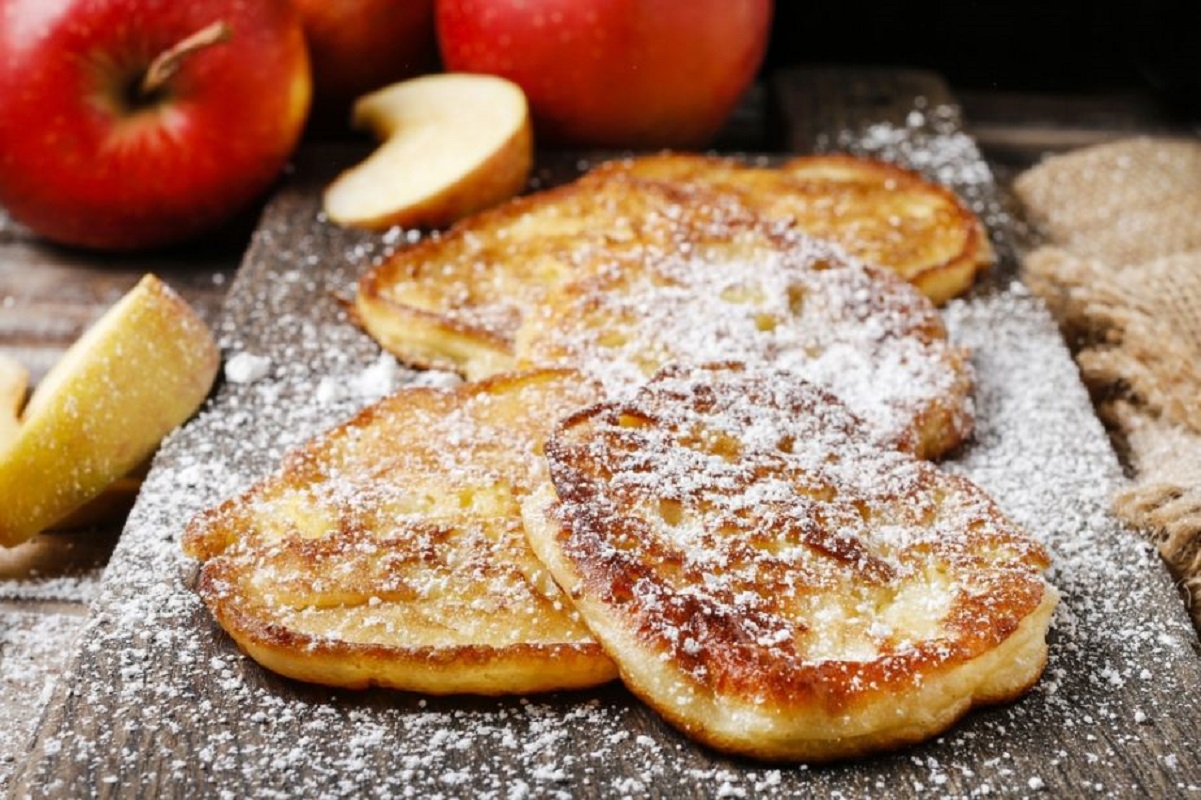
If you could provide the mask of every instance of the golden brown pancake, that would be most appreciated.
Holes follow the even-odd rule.
[[[627,686],[684,733],[721,751],[767,759],[825,761],[894,748],[937,735],[975,705],[1014,700],[1037,681],[1046,660],[1045,634],[1058,596],[1042,575],[1049,557],[969,481],[884,445],[832,395],[784,373],[714,365],[664,371],[629,401],[597,405],[567,418],[548,441],[546,451],[553,483],[523,499],[524,525],[534,549],[616,663]]]
[[[613,679],[614,667],[543,571],[524,539],[517,496],[547,481],[541,446],[555,419],[598,398],[596,387],[574,372],[544,371],[502,376],[453,389],[409,388],[396,393],[290,454],[278,472],[240,496],[198,516],[185,532],[184,551],[203,561],[198,589],[217,621],[246,652],[267,668],[300,680],[351,688],[382,686],[432,693],[511,694],[592,686]]]
[[[938,457],[963,441],[971,430],[971,372],[964,351],[949,345],[938,313],[924,297],[889,272],[862,265],[836,248],[797,231],[791,221],[767,218],[747,207],[738,196],[694,184],[653,180],[616,169],[558,189],[524,198],[466,221],[443,236],[403,251],[362,279],[356,307],[361,323],[386,347],[412,365],[451,367],[472,380],[519,366],[577,367],[605,377],[609,389],[617,388],[618,378],[649,374],[669,361],[727,359],[780,363],[826,385],[897,440],[926,457]],[[599,372],[596,367],[611,356],[615,362]],[[624,356],[608,343],[620,338]],[[729,323],[738,330],[712,329]],[[671,333],[667,348],[658,340]],[[661,325],[672,314],[674,327]],[[603,336],[610,326],[621,332]]]
[[[732,199],[703,190],[619,179],[586,185],[572,184],[520,198],[462,221],[448,231],[401,250],[360,279],[354,310],[359,323],[381,344],[411,366],[451,369],[473,380],[513,368],[513,338],[524,317],[545,303],[546,293],[582,269],[592,269],[623,253],[678,250],[733,234],[756,221],[756,215]]]
[[[790,160],[778,168],[750,166],[736,159],[669,153],[606,163],[585,180],[606,178],[615,172],[649,179],[696,186],[736,195],[741,203],[771,218],[791,220],[806,233],[835,242],[862,261],[896,272],[939,305],[968,290],[980,272],[996,259],[981,222],[951,190],[923,178],[920,174],[882,161],[837,154],[806,156]]]
[[[637,253],[633,258],[610,257],[548,291],[543,306],[527,315],[515,338],[518,366],[570,366],[600,378],[611,393],[639,386],[664,365],[725,360],[781,368],[828,388],[891,442],[925,458],[937,458],[963,441],[972,429],[971,370],[965,351],[949,343],[939,314],[928,300],[893,274],[857,263],[829,244],[788,228],[763,223],[743,225],[735,235],[688,249]]]

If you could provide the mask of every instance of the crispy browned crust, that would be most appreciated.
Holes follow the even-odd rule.
[[[246,566],[236,559],[220,559],[204,565],[197,588],[217,622],[246,653],[263,666],[283,676],[307,682],[353,689],[379,687],[442,695],[458,694],[505,695],[588,688],[605,683],[616,677],[614,666],[593,641],[565,642],[516,642],[500,647],[488,645],[414,646],[376,642],[352,642],[305,634],[278,620],[278,610],[256,601],[258,596],[244,592],[237,584],[244,581]],[[550,601],[546,601],[546,614],[559,614]]]
[[[972,430],[972,371],[966,350],[949,344],[941,317],[929,301],[892,273],[855,262],[834,246],[796,231],[790,225],[734,216],[695,235],[689,247],[679,250],[610,254],[599,268],[582,271],[547,293],[543,307],[527,316],[518,330],[514,349],[517,367],[570,366],[600,377],[612,393],[638,386],[665,364],[730,360],[785,369],[830,389],[892,442],[925,458],[938,458],[965,440]],[[606,180],[643,183],[643,179],[616,172]]]
[[[735,159],[676,153],[667,153],[607,163],[585,179],[606,180],[617,173],[654,180],[692,184],[735,195],[754,211],[795,222],[802,231],[836,242],[855,257],[892,271],[913,284],[938,305],[969,290],[979,272],[990,265],[995,257],[980,221],[950,189],[923,178],[920,174],[885,162],[842,154],[806,156],[794,159],[777,168],[755,167]]]
[[[511,362],[513,338],[524,317],[544,304],[547,291],[583,268],[601,263],[612,254],[653,248],[664,250],[685,246],[706,230],[714,230],[734,217],[749,222],[752,213],[716,197],[709,200],[693,191],[665,184],[632,188],[627,181],[615,181],[601,186],[572,184],[523,197],[469,218],[444,233],[403,249],[361,278],[355,303],[359,320],[369,333],[408,364],[446,366],[474,379],[508,368]]]
[[[1007,520],[987,495],[968,481],[880,444],[834,397],[779,373],[751,373],[734,364],[665,371],[629,402],[598,405],[567,418],[546,446],[554,486],[525,499],[523,510],[530,542],[618,665],[628,686],[684,732],[718,749],[762,758],[825,760],[873,752],[930,737],[949,726],[973,705],[1012,700],[1036,681],[1046,660],[1045,632],[1057,597],[1040,573],[1049,565],[1046,552]]]
[[[933,216],[951,214],[953,195],[890,165],[834,158],[806,163],[822,166],[821,179],[795,179],[783,170],[755,169],[727,160],[668,154],[601,167],[573,184],[528,196],[464,221],[446,234],[405,249],[361,279],[355,316],[378,341],[411,365],[454,369],[472,380],[513,368],[550,365],[595,370],[607,348],[578,341],[620,324],[643,376],[671,360],[778,360],[789,366],[805,359],[797,347],[813,350],[808,377],[822,382],[917,453],[932,458],[947,453],[971,434],[971,368],[965,352],[949,345],[936,309],[889,271],[859,264],[799,231],[791,214],[771,211],[771,203],[789,202],[832,203],[852,228],[880,222],[881,195],[896,205],[898,186],[915,186],[913,195],[934,208]],[[661,349],[651,340],[665,332],[618,305],[636,297],[683,314],[716,302],[714,285],[724,279],[755,282],[762,276],[812,292],[823,302],[798,301],[796,309],[761,315],[765,324],[800,330],[792,343],[763,341],[767,336],[731,341],[728,352],[698,354],[685,334]],[[856,350],[859,372],[836,375],[834,349]],[[669,277],[671,270],[687,273],[693,260],[703,261],[712,285]],[[674,292],[668,304],[636,284],[656,280]],[[943,228],[914,232],[924,242]],[[761,311],[750,302],[742,307],[743,316]],[[835,267],[825,277],[815,276],[824,263]],[[852,387],[864,402],[845,394],[839,387]],[[779,293],[764,298],[764,304],[780,304]],[[719,321],[702,313],[701,325]],[[690,296],[675,291],[687,283]],[[865,373],[878,369],[878,381]],[[865,333],[876,325],[881,335]]]
[[[257,661],[281,674],[307,681],[346,687],[383,686],[433,693],[521,693],[591,686],[614,678],[615,669],[563,597],[550,585],[525,541],[516,497],[547,481],[540,444],[556,418],[597,398],[597,388],[575,372],[549,370],[500,376],[451,390],[416,388],[403,390],[362,411],[355,418],[288,454],[278,472],[236,498],[198,516],[186,529],[182,547],[203,562],[198,589],[217,621]]]
[[[983,223],[951,189],[928,180],[916,172],[892,164],[837,153],[793,159],[780,169],[798,180],[819,182],[817,175],[828,169],[837,174],[831,180],[857,198],[849,214],[832,222],[828,234],[858,257],[895,271],[939,305],[971,288],[978,274],[992,265],[996,258]],[[870,211],[873,207],[894,209],[900,222],[894,224],[886,216]],[[904,213],[924,205],[933,212],[930,216]],[[812,233],[820,235],[815,224]]]

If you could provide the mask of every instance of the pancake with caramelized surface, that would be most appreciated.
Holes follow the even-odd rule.
[[[838,243],[851,254],[900,274],[938,303],[964,291],[994,256],[978,219],[948,190],[894,165],[846,156],[816,156],[794,159],[778,169],[754,168],[733,160],[681,154],[669,154],[607,163],[573,184],[530,195],[462,221],[449,231],[403,249],[361,279],[354,308],[359,322],[378,341],[408,364],[456,370],[472,380],[513,367],[513,337],[525,314],[543,302],[544,293],[575,273],[580,264],[595,264],[609,253],[668,250],[682,252],[719,237],[732,238],[751,220],[765,215]]]
[[[747,206],[770,217],[793,221],[805,232],[837,243],[851,254],[871,264],[894,271],[939,305],[969,290],[979,272],[993,263],[995,256],[981,222],[951,190],[923,178],[920,174],[880,161],[837,154],[800,157],[775,168],[750,166],[735,159],[670,153],[607,163],[584,179],[606,181],[614,172],[657,181],[668,181],[736,195]]]
[[[645,377],[670,360],[778,361],[827,386],[898,441],[928,458],[950,451],[971,432],[971,371],[964,352],[949,345],[938,313],[925,298],[890,273],[858,264],[836,248],[797,231],[791,221],[764,219],[734,195],[687,183],[662,182],[616,171],[522,199],[462,223],[443,236],[406,249],[362,279],[356,303],[359,319],[377,340],[410,364],[453,368],[473,380],[518,366],[580,367],[604,376],[610,387]]]
[[[522,499],[525,527],[533,548],[617,664],[627,686],[685,734],[722,751],[765,759],[823,761],[885,750],[936,736],[975,705],[1013,700],[1035,684],[1046,662],[1045,634],[1058,596],[1042,575],[1049,562],[1045,551],[1004,517],[990,498],[967,480],[882,445],[835,397],[784,374],[715,366],[666,370],[628,402],[600,404],[566,419],[545,445],[553,483]]]
[[[531,553],[523,534],[517,496],[547,481],[541,444],[556,419],[597,399],[596,387],[570,371],[545,371],[503,376],[453,389],[411,388],[399,391],[289,455],[281,469],[245,494],[197,517],[185,532],[184,551],[203,561],[198,590],[219,623],[252,658],[273,671],[304,681],[355,688],[381,686],[432,693],[509,694],[587,687],[613,679],[615,669]]]
[[[628,259],[612,255],[547,293],[545,304],[528,314],[515,338],[519,366],[571,366],[600,378],[612,394],[638,387],[663,366],[727,360],[781,368],[829,389],[894,445],[928,459],[943,455],[967,438],[972,426],[972,374],[966,351],[949,343],[940,315],[928,300],[893,274],[857,263],[828,243],[770,223],[744,225],[735,236],[684,250],[641,252]]]
[[[632,181],[617,175],[613,180],[568,185],[521,198],[463,221],[442,235],[435,235],[400,251],[360,279],[354,314],[370,335],[409,365],[453,370],[473,380],[513,368],[513,337],[525,315],[545,302],[546,293],[580,269],[606,263],[620,254],[686,249],[735,234],[757,218],[733,199],[698,188]]]

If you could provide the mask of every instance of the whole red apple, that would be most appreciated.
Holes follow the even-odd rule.
[[[137,249],[175,243],[214,227],[254,201],[276,178],[296,145],[307,115],[312,90],[308,59],[299,16],[288,0],[0,0],[0,206],[36,233],[58,242],[104,249]]]
[[[433,0],[293,0],[301,15],[311,57],[314,90],[314,120],[326,128],[348,129],[351,102],[370,91],[434,69],[437,53],[433,17]]]
[[[753,78],[765,52],[772,13],[772,0],[436,0],[435,21],[444,63],[449,70],[491,73],[510,79],[526,91],[540,141],[561,144],[638,148],[703,146],[717,132]]]

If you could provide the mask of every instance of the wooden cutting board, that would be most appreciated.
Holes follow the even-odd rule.
[[[193,594],[196,567],[178,552],[178,538],[189,517],[269,471],[286,449],[347,416],[383,388],[388,372],[376,346],[347,320],[341,300],[353,293],[354,280],[374,259],[403,244],[404,235],[369,236],[336,229],[320,216],[319,190],[348,157],[342,152],[312,154],[268,208],[230,293],[220,330],[226,358],[260,359],[248,382],[224,382],[207,410],[164,446],[119,544],[70,669],[43,718],[30,760],[14,784],[14,796],[315,797],[537,797],[970,796],[999,794],[1192,796],[1201,791],[1201,668],[1196,637],[1169,579],[1149,548],[1120,528],[1106,508],[1121,471],[1067,352],[1043,307],[1014,279],[1014,221],[942,86],[932,76],[859,73],[796,74],[780,91],[785,119],[802,107],[813,140],[793,144],[875,153],[906,161],[957,187],[986,218],[1004,261],[970,297],[945,311],[954,338],[974,349],[978,430],[973,441],[946,464],[981,483],[1011,515],[1049,545],[1056,562],[1051,578],[1064,595],[1051,635],[1047,675],[1026,698],[1006,707],[977,711],[936,741],[892,755],[819,768],[760,764],[723,758],[680,737],[617,685],[591,692],[514,699],[428,698],[403,693],[330,691],[277,678],[238,653]],[[542,183],[560,181],[577,167],[578,154],[543,160]],[[800,103],[789,91],[820,92]]]

